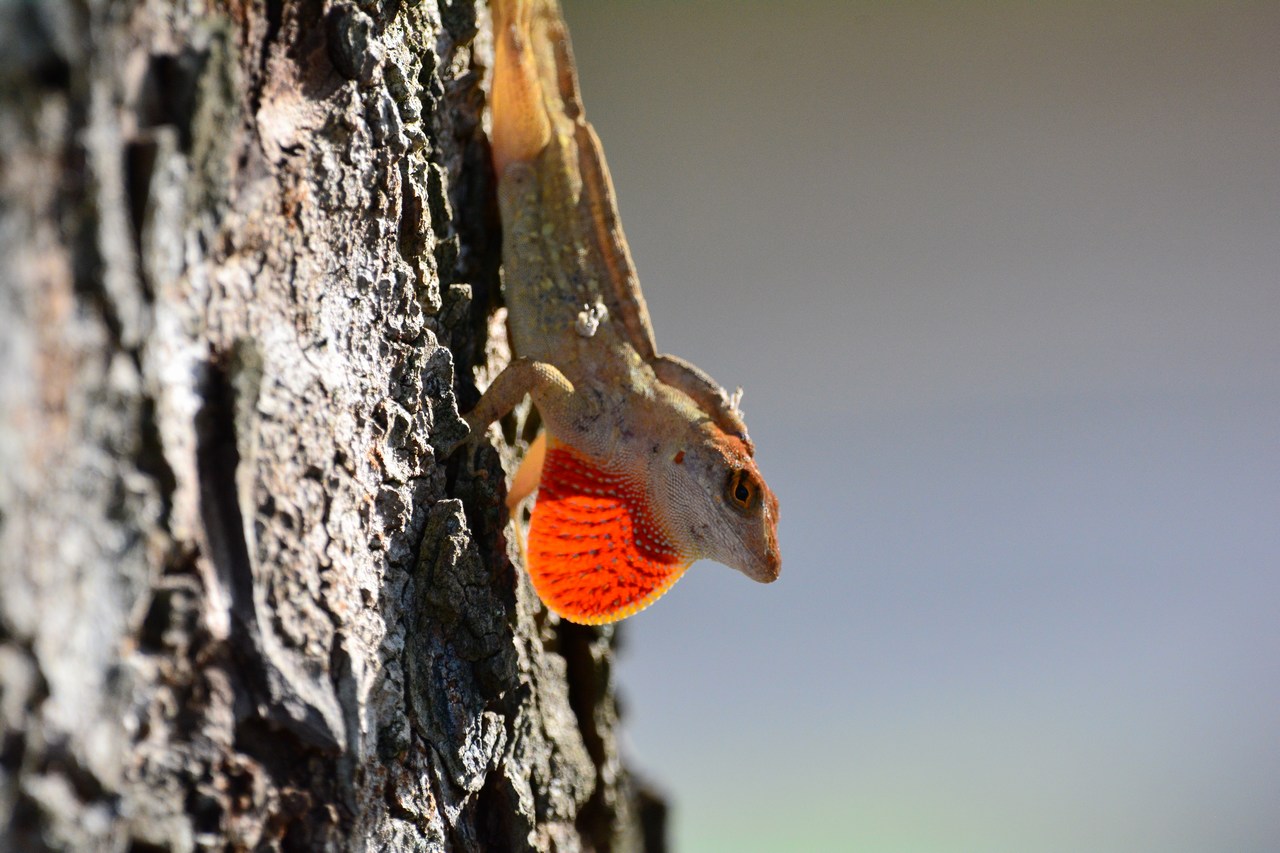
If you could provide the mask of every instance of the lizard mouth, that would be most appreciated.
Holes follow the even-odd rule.
[[[781,565],[781,555],[776,545],[771,544],[762,563],[759,571],[752,578],[762,583],[771,583],[777,580],[780,575]]]
[[[775,582],[780,575],[781,567],[781,555],[775,540],[771,538],[765,547],[752,553],[745,565],[734,566],[750,579],[759,583],[766,584]]]
[[[773,583],[780,575],[782,558],[777,539],[776,527],[763,531],[763,544],[752,531],[734,529],[735,540],[740,547],[739,556],[746,554],[745,565],[737,562],[726,562],[725,564],[737,569],[754,581],[764,584]]]

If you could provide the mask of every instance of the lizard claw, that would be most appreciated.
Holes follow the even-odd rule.
[[[467,432],[442,444],[438,450],[442,459],[450,457],[460,448],[465,445],[476,443],[477,432],[464,415],[461,420],[466,424]]]

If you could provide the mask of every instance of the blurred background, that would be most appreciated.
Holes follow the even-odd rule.
[[[671,795],[677,851],[885,851],[889,853],[1122,853],[1280,850],[1280,4],[1273,2],[609,2],[565,0],[588,114],[602,136],[661,349],[691,359],[730,388],[741,383],[760,465],[782,502],[783,578],[767,588],[715,564],[701,563],[659,604],[625,624],[620,675],[634,761]]]

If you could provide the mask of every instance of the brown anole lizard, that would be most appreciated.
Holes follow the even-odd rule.
[[[753,462],[754,449],[734,399],[694,365],[656,351],[650,320],[618,218],[611,183],[596,133],[584,118],[567,31],[556,0],[496,0],[492,5],[495,39],[491,137],[503,230],[503,276],[510,334],[517,358],[495,379],[467,419],[475,437],[530,393],[545,425],[513,480],[509,506],[538,488],[525,554],[535,589],[550,608],[571,621],[594,624],[619,620],[653,603],[697,558],[711,558],[766,584],[778,578],[781,561],[777,539],[778,503]]]

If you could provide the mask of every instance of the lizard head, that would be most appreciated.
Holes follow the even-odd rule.
[[[778,578],[782,561],[777,540],[778,501],[761,476],[743,439],[726,433],[716,425],[703,421],[666,453],[655,460],[651,481],[658,500],[653,501],[663,527],[678,551],[691,557],[710,559],[736,569],[758,582],[769,583]]]

